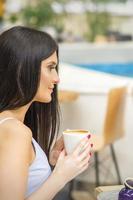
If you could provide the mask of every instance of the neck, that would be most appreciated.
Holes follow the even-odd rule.
[[[0,118],[11,117],[18,119],[18,120],[23,122],[27,111],[29,108],[31,104],[32,103],[30,103],[26,105],[21,107],[14,110],[8,110],[4,111],[1,113],[0,114]]]

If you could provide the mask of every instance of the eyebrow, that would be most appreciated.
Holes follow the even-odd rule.
[[[57,63],[53,61],[51,61],[46,64],[48,65],[57,65]]]

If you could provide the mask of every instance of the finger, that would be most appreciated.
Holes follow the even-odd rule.
[[[91,145],[90,147],[89,139],[83,147],[82,146],[78,153],[78,157],[84,153],[84,151],[85,153],[88,148],[91,149]],[[81,159],[82,159],[82,158],[81,157]]]
[[[79,155],[79,158],[82,162],[82,160],[86,159],[86,157],[90,156],[90,154],[91,148],[90,143],[83,152]]]
[[[88,139],[86,136],[85,139],[84,137],[76,147],[74,151],[73,150],[74,155],[79,155],[80,151],[81,153],[87,143],[89,143]]]
[[[93,151],[93,144],[91,143],[89,143],[89,149],[90,147],[89,154],[92,155]],[[87,147],[86,146],[86,148],[87,148]]]
[[[89,162],[91,156],[90,155],[86,155],[88,156],[82,161],[80,167],[81,165],[81,168]]]
[[[85,151],[89,146],[90,150],[92,149],[92,144],[90,144],[89,139],[88,141],[84,146],[84,148],[83,148],[81,153]]]
[[[86,171],[89,166],[89,162],[87,162],[84,166],[83,165],[81,169],[80,172],[81,174],[83,171],[84,173],[85,169]]]

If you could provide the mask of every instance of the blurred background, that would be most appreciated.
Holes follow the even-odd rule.
[[[59,71],[60,79],[59,90],[61,93],[60,99],[61,113],[62,111],[60,135],[64,129],[79,128],[88,130],[93,134],[99,135],[103,133],[105,127],[105,123],[107,115],[109,96],[111,89],[126,87],[127,91],[125,105],[123,105],[123,121],[119,120],[117,113],[111,117],[118,121],[119,127],[124,127],[124,135],[118,140],[111,141],[104,149],[100,150],[98,159],[99,159],[101,166],[99,166],[99,180],[97,185],[97,179],[95,157],[95,153],[91,160],[90,167],[85,173],[75,179],[74,186],[72,193],[73,199],[92,200],[96,199],[94,190],[96,186],[122,184],[126,177],[133,177],[133,155],[132,151],[133,137],[133,53],[133,0],[0,0],[0,32],[16,25],[22,25],[35,28],[47,32],[53,36],[59,44],[59,49],[60,67]],[[113,144],[114,146],[121,181],[119,181],[118,174],[108,147]],[[66,187],[57,198],[62,200],[69,199],[69,186]],[[117,102],[117,99],[114,95],[113,102]],[[112,109],[117,110],[119,104]]]
[[[60,42],[84,42],[82,41],[91,42],[102,42],[109,41],[107,42],[116,41],[131,41],[133,36],[133,27],[130,25],[133,21],[133,15],[132,8],[133,4],[132,0],[31,0],[16,0],[0,0],[0,14],[1,30],[14,25],[21,24],[39,29],[48,31]]]

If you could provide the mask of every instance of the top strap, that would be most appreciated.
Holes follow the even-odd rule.
[[[16,119],[12,117],[7,117],[5,118],[0,120],[0,124],[1,124],[6,121],[10,119]]]

